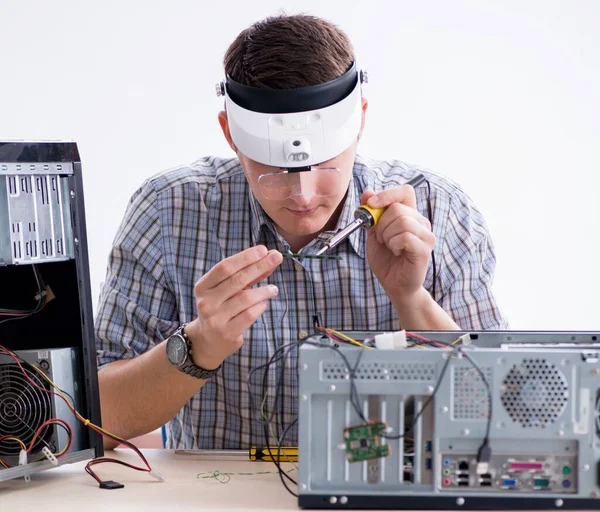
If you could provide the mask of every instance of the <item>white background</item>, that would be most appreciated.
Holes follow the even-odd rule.
[[[375,158],[395,158],[424,166],[460,182],[486,216],[497,250],[496,295],[513,329],[600,330],[597,302],[600,277],[596,264],[599,246],[600,94],[600,0],[325,1],[281,2],[268,0],[213,2],[194,0],[0,1],[0,138],[72,139],[78,142],[83,163],[93,298],[96,305],[108,253],[130,195],[148,176],[208,154],[232,155],[220,132],[216,116],[223,102],[214,95],[214,84],[222,78],[221,60],[225,50],[239,32],[253,22],[280,12],[309,12],[334,21],[352,37],[360,66],[369,70],[367,129],[359,152]]]

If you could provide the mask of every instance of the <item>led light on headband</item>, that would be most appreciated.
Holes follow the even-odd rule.
[[[366,71],[358,71],[354,62],[344,75],[323,84],[292,89],[266,89],[242,85],[228,77],[226,81],[217,85],[217,96],[225,96],[229,129],[234,143],[241,152],[253,160],[266,165],[287,169],[303,167],[309,170],[311,166],[325,162],[340,154],[352,145],[359,133],[362,119],[362,103],[361,84],[367,82]]]

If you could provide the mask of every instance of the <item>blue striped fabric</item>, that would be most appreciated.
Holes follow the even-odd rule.
[[[250,192],[238,159],[203,158],[190,166],[169,170],[146,181],[132,197],[110,253],[108,269],[96,321],[98,367],[116,360],[133,358],[164,340],[181,324],[196,318],[194,284],[219,261],[258,243],[284,252],[290,249]],[[324,326],[339,330],[396,330],[401,328],[391,303],[369,268],[365,253],[365,233],[360,229],[332,251],[344,259],[284,259],[282,264],[267,280],[281,290],[258,321],[244,334],[244,347],[227,359],[218,375],[210,380],[169,423],[167,448],[242,448],[265,442],[260,413],[250,402],[248,387],[262,400],[262,371],[248,384],[248,371],[262,364],[281,345],[313,333],[312,314],[319,312]],[[375,161],[357,157],[348,193],[336,230],[321,234],[301,252],[314,253],[336,231],[352,220],[362,192],[399,186],[421,171],[430,183],[437,269],[436,300],[463,330],[494,330],[507,328],[491,290],[495,261],[494,249],[484,219],[465,192],[448,178],[395,161]],[[278,407],[284,426],[296,419],[298,388],[296,373],[297,355],[294,350],[281,367],[283,398]],[[268,374],[267,410],[272,410],[278,374],[275,367]],[[416,188],[417,209],[427,217],[427,185]],[[424,285],[431,293],[434,273],[430,265]],[[286,444],[295,444],[298,432],[292,427]]]

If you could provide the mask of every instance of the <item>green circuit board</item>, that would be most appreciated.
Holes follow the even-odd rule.
[[[385,457],[389,455],[389,445],[380,443],[380,435],[387,430],[387,426],[384,422],[362,425],[348,427],[344,429],[344,437],[346,449],[346,456],[349,462],[357,462]]]

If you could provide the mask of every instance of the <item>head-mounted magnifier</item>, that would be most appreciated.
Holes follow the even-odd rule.
[[[276,168],[260,177],[259,183],[266,198],[283,199],[297,193],[302,193],[302,187],[313,187],[316,193],[327,195],[327,180],[340,170],[323,164],[339,155],[352,145],[359,133],[362,119],[361,84],[367,82],[366,72],[358,70],[354,62],[348,71],[339,77],[326,83],[292,89],[266,89],[243,85],[229,78],[217,85],[217,96],[224,96],[230,133],[234,143],[240,151],[254,161]]]

